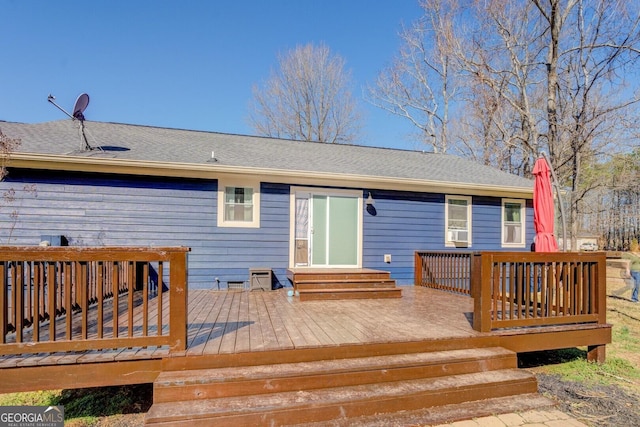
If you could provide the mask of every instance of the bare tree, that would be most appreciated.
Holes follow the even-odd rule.
[[[435,152],[447,152],[449,132],[448,126],[451,103],[456,98],[456,65],[452,53],[454,27],[460,11],[456,0],[421,0],[420,4],[424,12],[423,17],[408,28],[404,28],[400,35],[403,44],[401,50],[391,65],[380,73],[375,85],[368,88],[368,98],[371,103],[394,114],[408,119],[419,131],[419,138]]]
[[[638,60],[640,49],[640,12],[636,2],[596,0],[531,0],[546,26],[543,36],[547,42],[546,52],[547,88],[547,143],[554,167],[569,189],[569,218],[573,248],[581,223],[581,215],[586,194],[602,184],[587,173],[599,159],[620,150],[625,135],[630,135],[630,129],[622,129],[624,115],[638,111],[630,109],[640,102],[637,85],[632,91],[626,87],[625,75]]]
[[[15,188],[10,187],[3,191],[0,197],[0,212],[7,211],[8,217],[8,221],[4,221],[0,229],[0,234],[6,234],[7,240],[7,244],[11,243],[12,239],[12,235],[18,220],[19,214],[19,207],[17,204],[21,195],[29,194],[37,197],[37,190],[35,184],[25,184],[19,195]],[[21,141],[18,139],[13,139],[6,135],[0,129],[0,181],[4,180],[8,173],[6,167],[12,152],[19,147]]]
[[[610,161],[598,165],[595,172],[601,180],[606,180],[606,185],[601,186],[585,195],[584,203],[587,207],[587,211],[583,212],[582,219],[585,226],[601,237],[602,248],[608,248],[614,250],[628,250],[632,239],[640,240],[640,189],[638,189],[638,183],[640,179],[640,150],[636,148],[632,153],[619,154],[614,156]]]
[[[273,137],[281,137],[299,140],[338,143],[351,142],[358,137],[361,125],[356,103],[350,91],[350,75],[345,69],[345,62],[340,56],[332,54],[327,46],[308,44],[304,46],[299,46],[278,57],[279,68],[274,71],[262,87],[253,86],[253,99],[250,105],[249,122],[258,134]]]
[[[7,174],[6,165],[10,155],[20,144],[20,140],[11,138],[6,135],[0,129],[0,181],[2,181]]]
[[[533,164],[542,151],[547,151],[562,186],[567,187],[570,234],[574,240],[586,215],[597,206],[588,195],[607,182],[600,166],[612,155],[625,150],[629,141],[637,143],[637,125],[625,118],[637,115],[640,102],[640,86],[635,78],[634,68],[640,56],[640,4],[621,0],[422,0],[423,16],[420,22],[402,33],[403,49],[391,68],[381,74],[376,92],[379,106],[409,119],[433,145],[434,151],[454,152],[523,176],[530,176]],[[418,112],[427,119],[420,121]]]
[[[537,56],[541,48],[538,23],[530,18],[532,5],[525,3],[495,1],[491,2],[475,2],[474,12],[475,22],[466,34],[458,37],[460,41],[456,54],[461,63],[460,68],[467,84],[464,90],[465,115],[461,117],[463,123],[469,123],[463,128],[467,131],[456,135],[470,156],[477,158],[482,157],[487,164],[491,164],[509,172],[528,176],[540,151],[539,130],[539,106],[541,89],[539,81],[542,77]]]

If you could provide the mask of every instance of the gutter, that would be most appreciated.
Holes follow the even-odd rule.
[[[180,163],[92,157],[79,157],[13,152],[6,161],[7,167],[43,170],[52,170],[149,176],[206,179],[231,179],[250,176],[265,182],[283,183],[295,185],[310,185],[377,189],[403,191],[508,197],[531,199],[533,194],[533,182],[530,188],[524,187],[514,187],[403,178],[383,177],[363,175],[262,168],[231,166],[206,163]]]

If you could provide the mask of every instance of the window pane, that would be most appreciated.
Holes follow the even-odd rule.
[[[508,244],[515,244],[519,245],[524,243],[523,230],[524,232],[523,204],[517,201],[504,201],[503,204],[503,243]]]
[[[295,231],[295,235],[296,239],[307,239],[308,237],[309,223],[308,225],[309,215],[309,198],[300,198],[296,197],[296,214]]]
[[[468,215],[467,200],[459,200],[449,199],[448,204],[448,229],[467,229],[467,213]]]
[[[505,223],[505,231],[504,229],[505,237],[505,243],[522,243],[522,226],[518,223],[519,224],[509,223]]]
[[[505,203],[505,222],[514,222],[521,223],[521,205],[518,203]]]
[[[225,187],[225,221],[238,221],[249,222],[253,221],[253,188],[235,187]]]

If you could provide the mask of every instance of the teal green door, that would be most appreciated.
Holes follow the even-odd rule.
[[[311,246],[311,266],[356,266],[358,262],[358,198],[350,196],[330,195],[313,195],[311,213]]]

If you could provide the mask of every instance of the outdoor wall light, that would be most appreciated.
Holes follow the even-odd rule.
[[[368,196],[365,203],[366,203],[367,206],[374,206],[374,204],[375,204],[371,194],[371,192],[369,192]]]

